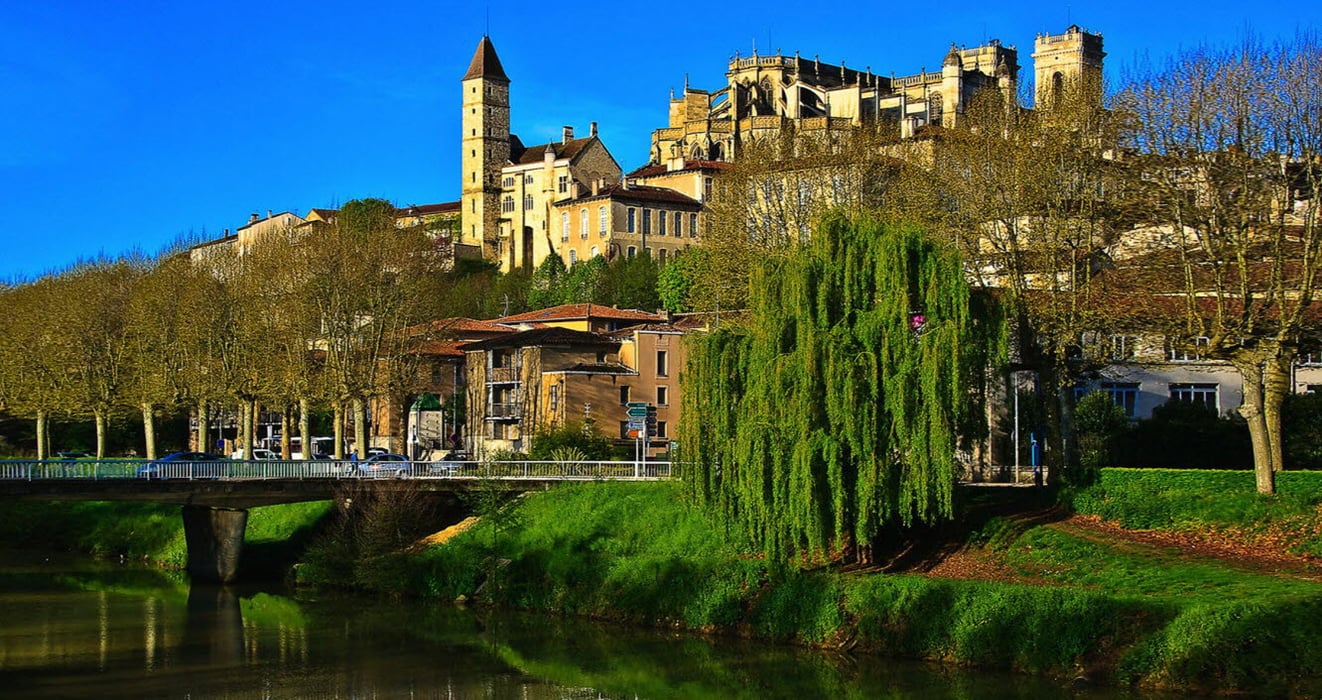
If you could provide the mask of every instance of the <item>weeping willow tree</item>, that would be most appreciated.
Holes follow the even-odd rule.
[[[950,516],[957,447],[988,360],[1001,350],[1001,322],[986,298],[971,296],[958,255],[912,229],[834,214],[824,219],[799,255],[766,260],[750,273],[750,311],[744,325],[724,327],[692,342],[687,376],[681,439],[688,471],[683,480],[696,501],[722,516],[726,524],[776,561],[817,560],[827,556],[866,562],[886,527],[936,521]]]

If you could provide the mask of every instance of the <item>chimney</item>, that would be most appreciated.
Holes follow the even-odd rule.
[[[562,142],[567,143],[574,139],[574,131],[572,126],[568,125],[562,127]]]
[[[249,224],[255,223],[261,219],[258,213],[255,212],[250,214]]]
[[[590,136],[595,138],[598,134],[597,122],[593,121],[594,122],[590,122]]]
[[[267,217],[269,219],[273,218],[273,210],[269,209],[268,208]]]

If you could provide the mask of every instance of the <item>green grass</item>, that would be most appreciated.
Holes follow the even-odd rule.
[[[187,564],[187,552],[179,506],[136,502],[40,502],[17,501],[6,503],[0,510],[0,537],[15,546],[31,549],[84,552],[101,557],[117,557],[150,562],[163,567],[181,569]],[[249,560],[265,565],[280,557],[287,561],[333,507],[330,501],[250,508],[245,538],[245,563]]]
[[[1072,505],[1080,513],[1097,515],[1131,529],[1222,530],[1283,539],[1288,551],[1322,557],[1322,472],[1282,472],[1277,475],[1277,495],[1263,496],[1256,493],[1253,473],[1245,471],[1137,469],[1104,469],[1097,484],[1072,496]]]
[[[976,538],[1001,552],[1007,565],[1043,584],[946,580],[914,575],[810,573],[776,569],[733,543],[701,513],[684,505],[676,484],[593,484],[566,486],[524,498],[517,505],[444,544],[418,553],[387,555],[374,563],[380,590],[450,599],[462,595],[501,605],[667,626],[734,631],[759,637],[828,646],[849,644],[891,655],[1068,676],[1086,672],[1120,682],[1281,692],[1316,687],[1322,636],[1322,589],[1318,584],[1240,571],[1165,553],[1110,546],[1048,526],[1017,528],[1002,520],[989,521]],[[1279,657],[1263,651],[1266,644],[1288,651]]]

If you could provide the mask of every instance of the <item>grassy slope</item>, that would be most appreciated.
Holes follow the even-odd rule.
[[[0,511],[0,538],[22,548],[81,551],[104,557],[121,556],[131,559],[148,561],[171,568],[183,568],[186,563],[186,548],[179,506],[128,502],[20,502],[7,503]],[[333,503],[326,501],[251,508],[245,536],[246,557],[268,560],[277,556],[277,550],[301,544],[318,522],[332,510]]]
[[[1315,583],[1227,569],[1209,563],[1155,557],[1149,552],[1120,551],[1048,525],[993,538],[1005,564],[1043,585],[947,580],[914,575],[806,573],[773,570],[758,558],[744,555],[700,514],[682,505],[675,484],[586,484],[529,497],[499,519],[497,532],[486,522],[444,545],[420,553],[384,556],[370,568],[380,573],[371,586],[401,593],[449,598],[475,595],[503,605],[702,629],[717,629],[828,646],[860,646],[892,654],[1065,675],[1089,672],[1121,681],[1281,690],[1313,681],[1322,665],[1317,640],[1322,638],[1322,589]]]

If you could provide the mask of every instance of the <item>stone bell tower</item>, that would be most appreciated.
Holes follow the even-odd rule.
[[[1035,79],[1035,108],[1047,107],[1071,90],[1076,90],[1099,103],[1102,96],[1102,67],[1104,56],[1101,34],[1092,34],[1073,24],[1061,35],[1040,35],[1036,38],[1033,55]]]
[[[483,35],[467,71],[461,80],[463,95],[462,136],[461,243],[482,246],[484,253],[490,254],[499,234],[501,171],[510,159],[510,122],[509,81],[489,37]]]

